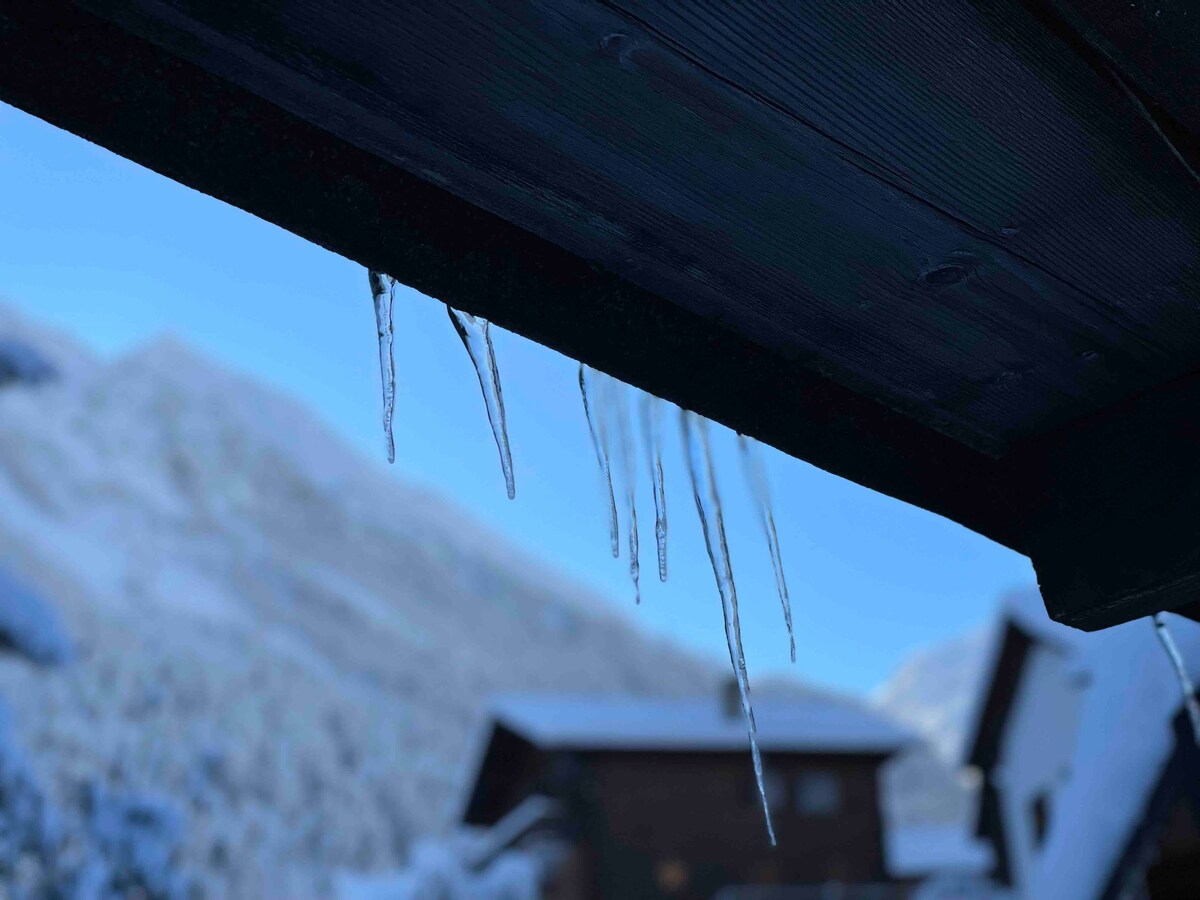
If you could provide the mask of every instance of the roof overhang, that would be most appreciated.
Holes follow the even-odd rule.
[[[813,0],[802,17],[768,4],[728,4],[718,14],[660,2],[481,3],[458,0],[404,7],[361,0],[330,4],[193,0],[0,0],[0,98],[373,268],[842,476],[952,519],[1033,558],[1052,617],[1089,630],[1191,602],[1200,581],[1200,481],[1194,469],[1200,442],[1200,189],[1190,173],[1200,130],[1192,91],[1200,79],[1200,18],[1074,1]]]

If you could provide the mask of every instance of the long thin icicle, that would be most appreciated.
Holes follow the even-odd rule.
[[[634,441],[630,420],[625,386],[613,378],[606,378],[606,389],[603,393],[604,405],[601,416],[615,422],[618,433],[618,450],[622,465],[628,521],[629,572],[635,589],[636,604],[641,602],[640,581],[639,539],[636,504],[636,467]]]
[[[476,371],[485,403],[488,418],[499,453],[508,496],[510,500],[515,498],[515,481],[510,447],[506,426],[506,420],[502,389],[490,333],[490,321],[455,309],[447,305],[448,314],[470,357]]]
[[[697,511],[722,604],[728,648],[738,687],[743,711],[747,724],[754,770],[771,846],[776,844],[764,782],[761,757],[757,741],[756,725],[750,695],[750,689],[741,636],[736,589],[724,526],[722,510],[708,437],[706,420],[682,409],[680,419],[690,477]]]
[[[1184,696],[1185,705],[1190,719],[1195,741],[1200,747],[1200,703],[1197,699],[1194,685],[1187,670],[1185,662],[1161,613],[1153,615],[1154,625],[1159,638],[1174,668]]]
[[[387,459],[390,465],[395,459],[395,449],[392,423],[393,419],[395,392],[395,381],[393,351],[393,309],[396,280],[390,276],[370,269],[368,273],[377,324],[378,350],[381,374],[383,409],[383,426],[385,438]]]
[[[665,495],[665,485],[662,466],[661,401],[649,394],[642,393],[640,399],[640,417],[644,444],[646,450],[655,504],[655,531],[659,580],[664,583],[667,579],[667,511]]]
[[[774,517],[769,485],[763,465],[753,441],[739,433],[738,442],[746,479],[751,488],[767,543],[789,639],[791,662],[796,662],[795,642],[791,607]]]
[[[581,362],[578,377],[582,402],[598,464],[607,487],[609,506],[609,527],[612,558],[618,558],[620,552],[617,513],[612,483],[611,469],[607,444],[607,435],[598,409],[594,412],[589,401],[588,368]]]

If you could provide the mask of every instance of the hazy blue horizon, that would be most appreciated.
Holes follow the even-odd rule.
[[[194,192],[0,103],[0,195],[7,199],[0,226],[0,295],[30,315],[70,332],[105,355],[119,353],[162,332],[176,333],[219,361],[283,389],[309,406],[351,443],[382,461],[378,375],[370,294],[362,267],[214,199]],[[660,586],[654,570],[653,509],[646,479],[639,486],[644,603],[635,609],[625,559],[610,559],[598,476],[575,383],[576,363],[512,334],[495,332],[516,472],[517,500],[508,501],[474,372],[440,304],[405,288],[396,294],[396,474],[445,495],[510,540],[596,590],[643,627],[716,659],[726,659],[719,604],[672,422],[666,422],[671,580]],[[946,520],[887,498],[771,450],[762,451],[772,485],[796,620],[797,664],[792,667],[768,557],[741,479],[732,433],[720,427],[713,432],[725,498],[751,678],[784,673],[841,690],[863,692],[877,685],[912,651],[986,623],[1002,591],[1034,582],[1028,560]]]

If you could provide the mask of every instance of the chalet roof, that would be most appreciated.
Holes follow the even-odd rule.
[[[729,715],[717,696],[680,699],[546,694],[514,694],[497,697],[491,707],[496,722],[544,749],[568,749],[668,751],[746,751],[747,733],[743,717]],[[916,739],[912,733],[882,717],[849,702],[831,698],[807,697],[756,699],[754,705],[759,744],[765,752],[828,752],[890,754]]]
[[[989,661],[985,666],[986,680],[968,720],[969,738],[964,747],[966,764],[986,769],[992,764],[998,751],[998,743],[1012,707],[1029,648],[1034,642],[1060,653],[1071,653],[1080,643],[1083,636],[1080,632],[1050,620],[1047,615],[1037,588],[1011,592],[1003,598],[989,648]]]
[[[1135,621],[1087,635],[1052,623],[1034,607],[1031,594],[1007,598],[1001,613],[990,676],[984,684],[968,761],[985,766],[992,762],[1014,704],[1019,701],[1016,688],[1026,674],[1027,648],[1036,644],[1069,654],[1089,679],[1068,777],[1053,800],[1055,811],[1043,849],[1026,888],[1029,896],[1076,900],[1100,897],[1125,849],[1138,832],[1140,820],[1175,748],[1173,721],[1181,706],[1180,686],[1149,620]],[[1200,627],[1185,619],[1169,615],[1169,624],[1194,679],[1200,678]],[[995,835],[997,857],[1004,858],[1004,834]]]
[[[1069,900],[1099,897],[1126,845],[1134,838],[1142,814],[1175,748],[1173,721],[1181,706],[1180,685],[1149,621],[1143,619],[1083,637],[1079,649],[1093,680],[1087,693],[1069,778],[1055,800],[1057,811],[1031,883],[1030,896]],[[1200,627],[1184,619],[1168,615],[1169,623],[1193,679],[1200,678]]]

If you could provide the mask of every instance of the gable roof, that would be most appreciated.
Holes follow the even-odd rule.
[[[999,617],[992,640],[989,664],[985,667],[986,679],[973,714],[967,719],[972,737],[965,745],[965,764],[987,771],[995,764],[1001,740],[1030,650],[1035,643],[1063,654],[1073,653],[1080,645],[1081,633],[1050,620],[1037,589],[1010,592],[1002,599]]]
[[[1132,622],[1083,636],[1080,644],[1093,680],[1087,692],[1069,778],[1056,799],[1056,813],[1030,884],[1030,896],[1085,900],[1101,896],[1127,846],[1136,837],[1143,814],[1175,750],[1174,721],[1182,702],[1180,685],[1149,620]],[[1200,677],[1200,625],[1167,613],[1169,624],[1193,679]]]
[[[746,752],[748,731],[741,715],[729,716],[718,697],[656,698],[545,694],[511,694],[497,697],[491,706],[494,721],[543,749],[600,750]],[[917,739],[912,733],[889,720],[851,702],[821,697],[804,696],[785,699],[773,698],[756,699],[754,704],[759,744],[764,752],[836,752],[889,755]]]
[[[1068,778],[1055,796],[1055,812],[1040,855],[1025,888],[1029,896],[1073,900],[1099,898],[1131,856],[1129,849],[1142,830],[1142,821],[1176,749],[1174,722],[1182,703],[1180,685],[1148,619],[1131,622],[1099,632],[1083,633],[1053,623],[1035,603],[1036,593],[1007,597],[994,640],[989,678],[981,694],[966,762],[987,771],[995,762],[1031,648],[1037,645],[1070,655],[1091,680],[1085,696]],[[984,781],[976,833],[991,838],[999,877],[1007,875],[1006,836],[995,787]],[[1200,676],[1200,625],[1168,614],[1170,626],[1194,679]]]

